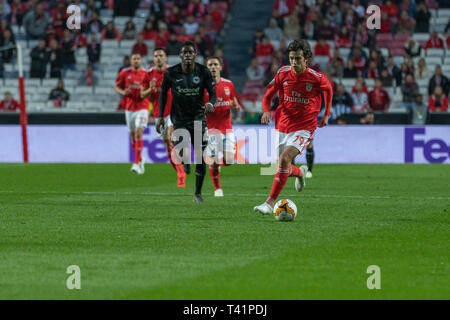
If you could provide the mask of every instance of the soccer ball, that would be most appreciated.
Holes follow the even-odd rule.
[[[273,212],[274,216],[277,221],[290,221],[294,220],[297,214],[297,208],[294,202],[288,199],[281,199],[275,204]]]

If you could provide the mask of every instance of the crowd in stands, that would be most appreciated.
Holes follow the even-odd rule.
[[[78,86],[97,86],[102,79],[102,56],[106,43],[115,42],[119,43],[118,47],[124,48],[123,43],[131,43],[127,55],[135,51],[142,53],[145,68],[151,65],[152,54],[151,50],[155,47],[166,47],[169,55],[178,55],[182,41],[193,40],[197,46],[199,54],[204,57],[214,54],[223,55],[219,47],[220,32],[225,20],[227,11],[232,4],[232,0],[67,0],[0,0],[0,47],[7,49],[0,51],[0,78],[16,78],[17,74],[6,73],[5,65],[10,64],[16,68],[16,50],[14,46],[18,36],[32,45],[29,52],[30,65],[26,72],[26,78],[45,79],[49,78],[65,79],[68,71],[79,71]],[[69,16],[65,10],[71,3],[81,7],[81,30],[69,30],[66,25]],[[55,106],[65,105],[60,102],[69,100],[70,94],[64,94],[64,100],[57,94],[59,102],[55,102]],[[129,18],[123,27],[115,26],[118,18]],[[137,11],[139,9],[139,17],[146,20],[139,28],[136,23]],[[85,61],[81,61],[77,58],[79,51],[85,51]],[[228,78],[229,66],[225,64],[224,76]],[[111,13],[104,16],[104,10]],[[63,82],[57,86],[61,90]]]
[[[429,112],[448,111],[449,80],[441,68],[447,53],[450,49],[450,10],[443,14],[437,26],[435,18],[444,10],[438,8],[439,2],[432,0],[398,0],[376,1],[354,0],[275,0],[271,16],[266,29],[256,31],[250,51],[253,57],[247,71],[247,82],[243,91],[243,100],[257,101],[265,91],[265,87],[274,77],[281,66],[288,64],[286,49],[291,40],[301,38],[309,40],[314,56],[308,66],[326,74],[333,83],[334,92],[332,120],[338,123],[343,122],[347,113],[362,114],[361,123],[373,122],[373,112],[388,112],[392,109],[413,112],[423,109],[423,101],[428,101],[427,108]],[[371,30],[366,27],[367,18],[366,9],[369,4],[377,4],[381,9],[381,30]],[[450,54],[448,53],[445,63],[450,64]],[[418,33],[422,36],[418,41],[414,35]],[[274,100],[273,109],[279,104]]]

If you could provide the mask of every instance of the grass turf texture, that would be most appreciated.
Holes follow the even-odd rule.
[[[448,165],[317,165],[304,191],[300,194],[294,191],[294,180],[290,178],[281,196],[293,200],[300,210],[295,222],[276,222],[273,217],[263,216],[253,213],[253,206],[262,203],[270,190],[273,176],[259,176],[259,165],[237,165],[221,169],[221,181],[225,198],[214,198],[210,176],[206,177],[204,188],[205,204],[192,204],[195,177],[192,173],[187,180],[187,188],[176,188],[176,178],[172,168],[165,164],[148,165],[144,176],[131,175],[128,165],[35,164],[27,165],[0,164],[0,299],[9,299],[308,299],[449,299],[449,189],[450,171]],[[67,290],[66,285],[66,267],[77,264],[81,269],[81,290]],[[381,290],[367,290],[368,265],[378,265],[381,269]]]

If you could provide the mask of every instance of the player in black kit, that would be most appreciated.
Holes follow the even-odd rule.
[[[202,143],[201,148],[202,152],[201,159],[197,158],[198,154],[196,154],[196,187],[194,197],[194,201],[198,203],[204,202],[201,195],[202,186],[206,172],[206,165],[203,158],[203,152],[207,144],[207,137],[204,135],[207,130],[205,114],[214,112],[214,106],[216,99],[215,85],[211,73],[207,67],[195,62],[197,54],[195,44],[190,41],[185,41],[182,46],[180,52],[181,63],[168,68],[165,72],[162,84],[159,103],[160,115],[164,115],[164,110],[167,100],[167,93],[171,88],[172,96],[171,120],[174,126],[174,145],[176,150],[178,144],[182,141],[182,137],[177,137],[177,129],[185,129],[189,134],[191,143],[194,145],[194,121],[197,125],[196,130],[201,123],[201,134]],[[164,122],[164,118],[160,117],[157,122],[157,131],[161,132]],[[209,95],[209,102],[204,103],[204,98],[205,88]]]

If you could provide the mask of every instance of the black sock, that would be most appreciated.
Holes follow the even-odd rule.
[[[306,157],[308,169],[308,171],[311,171],[312,173],[312,170],[314,162],[314,148],[310,148],[312,149],[307,149],[306,153]]]
[[[202,191],[202,187],[203,185],[204,179],[206,172],[206,164],[204,163],[200,164],[196,164],[196,168],[195,172],[196,176],[196,189],[195,194],[201,195]]]

